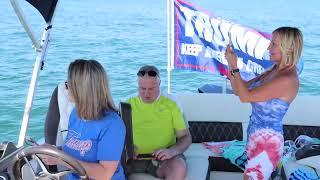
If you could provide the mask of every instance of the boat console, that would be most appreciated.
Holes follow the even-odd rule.
[[[22,148],[19,148],[19,149],[11,142],[5,141],[0,144],[0,180],[7,180],[11,179],[9,173],[8,174],[8,169],[10,166],[15,156]]]

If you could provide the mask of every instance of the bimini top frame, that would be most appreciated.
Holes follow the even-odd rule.
[[[34,0],[25,0],[28,2],[38,10],[45,20],[46,24],[42,36],[40,43],[38,43],[29,26],[27,22],[24,17],[22,10],[18,4],[17,0],[10,0],[15,12],[17,15],[23,27],[29,36],[36,51],[36,58],[33,70],[31,81],[29,87],[27,98],[24,111],[17,147],[20,147],[24,145],[26,133],[28,127],[33,99],[34,99],[35,89],[37,82],[39,71],[43,68],[47,47],[48,45],[50,32],[52,28],[52,21],[58,0],[48,0],[44,1]]]

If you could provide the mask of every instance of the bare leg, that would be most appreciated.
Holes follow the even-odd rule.
[[[185,161],[181,156],[177,156],[173,158],[165,161],[166,162],[163,162],[157,171],[157,173],[159,177],[163,177],[166,180],[184,180],[186,176],[187,168],[187,166]]]

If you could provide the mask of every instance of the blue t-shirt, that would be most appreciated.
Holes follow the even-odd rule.
[[[62,147],[63,151],[75,158],[84,162],[97,163],[100,161],[120,161],[123,150],[124,143],[125,139],[125,126],[123,120],[119,117],[117,113],[112,111],[105,111],[103,118],[95,120],[84,120],[79,118],[77,114],[76,108],[74,108],[70,115],[69,119],[68,132],[66,139]],[[111,180],[124,180],[125,178],[123,169],[120,162]],[[76,174],[68,175],[68,180],[79,179],[79,178]]]

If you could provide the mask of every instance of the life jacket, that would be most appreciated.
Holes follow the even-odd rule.
[[[57,93],[58,99],[58,103],[60,116],[60,120],[57,133],[56,146],[61,146],[63,143],[66,137],[68,129],[69,119],[71,112],[75,106],[69,99],[68,96],[68,91],[66,88],[65,83],[60,83],[58,86],[58,95]]]

